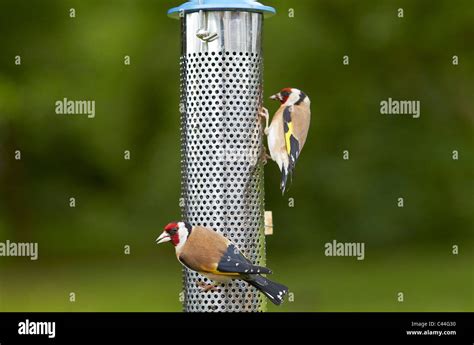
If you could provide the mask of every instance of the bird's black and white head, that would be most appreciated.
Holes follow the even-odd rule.
[[[165,243],[166,242],[170,242],[177,248],[181,248],[184,244],[190,235],[192,231],[192,227],[189,223],[180,221],[182,222],[172,222],[166,225],[162,234],[156,240],[157,244]]]
[[[309,97],[305,93],[298,89],[294,88],[284,88],[278,93],[270,97],[270,99],[277,100],[283,105],[289,106],[294,105],[307,104],[309,107],[310,101]]]

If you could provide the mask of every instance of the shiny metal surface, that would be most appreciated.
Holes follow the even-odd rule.
[[[262,14],[253,12],[215,11],[201,11],[187,14],[183,20],[185,23],[185,27],[183,31],[183,55],[202,52],[209,52],[232,51],[257,54],[261,55],[261,35],[263,22],[263,18]],[[218,38],[212,42],[208,43],[198,38],[197,35],[201,28],[217,34]]]
[[[199,12],[189,13],[183,19],[183,53],[181,59],[181,104],[182,195],[184,202],[182,212],[183,218],[194,224],[208,226],[222,233],[237,245],[252,262],[265,266],[264,207],[263,168],[260,158],[262,147],[262,124],[257,115],[262,104],[262,65],[261,44],[262,14],[248,12],[212,11],[199,18]],[[184,268],[184,310],[190,312],[211,311],[263,311],[267,301],[256,289],[241,281],[232,281],[211,292],[202,292],[198,286],[198,282],[210,283],[206,278]],[[218,34],[217,39],[207,42],[201,38],[214,32]],[[195,35],[200,31],[202,37]]]

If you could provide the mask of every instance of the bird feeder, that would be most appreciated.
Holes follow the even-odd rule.
[[[263,183],[262,143],[263,129],[258,115],[262,105],[262,74],[263,70],[262,33],[264,17],[275,13],[274,9],[251,0],[193,0],[168,11],[170,17],[180,18],[182,30],[181,73],[181,143],[182,213],[183,219],[194,225],[201,225],[212,228],[233,241],[253,264],[265,266],[264,188]],[[215,312],[265,311],[266,299],[255,288],[242,281],[235,280],[205,293],[198,285],[211,283],[206,277],[184,268],[184,310],[190,312]]]

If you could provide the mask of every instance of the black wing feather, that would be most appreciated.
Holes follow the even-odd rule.
[[[253,265],[233,244],[229,244],[229,245],[225,253],[222,257],[218,265],[217,270],[221,272],[237,273],[250,274],[271,274],[272,272],[267,268],[259,266]]]

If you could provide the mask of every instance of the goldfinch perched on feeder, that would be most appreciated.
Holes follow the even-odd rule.
[[[211,229],[200,226],[191,226],[187,221],[167,224],[163,232],[156,240],[158,244],[171,241],[175,248],[177,257],[182,265],[205,276],[210,280],[222,283],[228,282],[233,279],[240,279],[245,281],[258,289],[276,305],[280,305],[288,291],[286,286],[271,281],[260,274],[272,274],[268,268],[254,265],[244,256],[234,244],[222,235]],[[208,291],[217,286],[208,284],[203,290]]]
[[[268,146],[271,158],[278,164],[281,172],[281,183],[280,188],[284,194],[286,186],[288,175],[292,174],[300,154],[306,141],[311,119],[310,100],[306,94],[299,90],[294,88],[286,88],[269,98],[280,101],[281,105],[273,117],[270,126],[268,126],[269,120],[268,110],[264,108],[260,115],[266,119],[265,133],[268,137]]]

